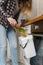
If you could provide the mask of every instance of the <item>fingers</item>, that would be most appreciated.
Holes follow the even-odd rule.
[[[15,26],[17,23],[15,19],[11,18],[7,18],[8,22],[9,20],[10,25]]]
[[[14,27],[18,28],[22,25],[21,24],[17,24],[16,20],[12,18],[7,18],[7,19],[12,27]]]

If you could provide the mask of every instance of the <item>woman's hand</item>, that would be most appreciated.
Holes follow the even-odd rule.
[[[16,20],[12,18],[7,18],[7,19],[12,27],[14,27],[19,28],[20,26],[20,24],[17,24]]]
[[[7,19],[12,27],[16,27],[15,26],[17,23],[15,19],[11,18],[7,18]]]
[[[16,24],[15,27],[18,28],[22,25],[20,24]]]

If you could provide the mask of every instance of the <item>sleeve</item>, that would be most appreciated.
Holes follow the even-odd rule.
[[[2,25],[7,29],[9,27],[9,23],[7,19],[8,18],[10,17],[9,13],[8,15],[7,12],[4,10],[5,6],[6,5],[8,0],[1,0],[0,3],[0,24]]]
[[[0,23],[6,27],[6,24],[8,27],[9,23],[7,19],[7,18],[11,16],[8,14],[7,13],[4,8],[5,8],[6,3],[7,5],[7,0],[1,0],[0,3]]]
[[[6,13],[4,9],[5,5],[7,2],[7,0],[2,0],[0,3],[0,12],[2,15],[2,16],[6,18],[10,16],[10,15]]]

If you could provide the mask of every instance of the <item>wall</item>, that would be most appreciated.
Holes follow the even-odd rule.
[[[43,14],[43,0],[37,0],[37,16]]]
[[[31,19],[35,18],[37,15],[37,0],[32,0],[32,8]]]
[[[32,0],[32,10],[31,19],[32,19],[43,14],[43,0]]]

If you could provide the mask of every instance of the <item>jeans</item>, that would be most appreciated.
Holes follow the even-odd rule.
[[[31,58],[31,65],[43,65],[43,37],[34,37],[34,41],[36,50],[36,54],[37,53],[35,57]]]
[[[17,54],[18,56],[17,51],[17,43],[16,34],[12,28],[8,31],[7,35],[6,36],[6,32],[5,28],[1,25],[0,26],[0,65],[7,65],[6,60],[6,54],[7,42],[7,37],[8,37],[10,48],[11,57],[12,61],[12,65],[18,65],[18,57]]]

